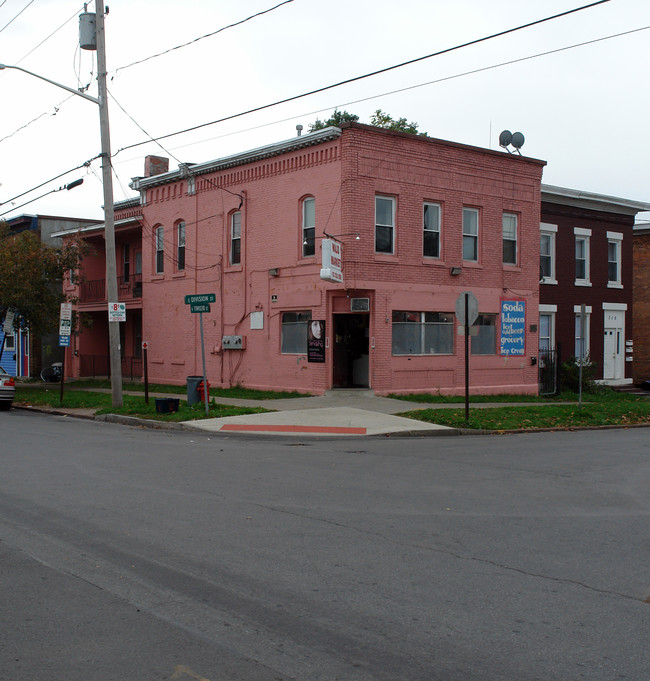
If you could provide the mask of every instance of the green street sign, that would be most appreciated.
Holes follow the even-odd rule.
[[[212,293],[204,294],[186,295],[184,299],[185,304],[204,303],[212,303],[216,302],[216,294]]]
[[[210,305],[206,303],[190,303],[190,309],[191,313],[197,313],[210,312]]]

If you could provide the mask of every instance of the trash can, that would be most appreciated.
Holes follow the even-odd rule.
[[[186,380],[187,382],[187,404],[192,405],[197,403],[201,401],[201,397],[198,391],[198,386],[203,380],[203,376],[187,376]]]

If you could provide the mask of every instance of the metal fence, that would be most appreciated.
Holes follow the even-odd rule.
[[[85,378],[110,377],[110,363],[108,355],[88,355],[82,354],[80,357],[80,376]],[[121,358],[122,377],[126,379],[133,380],[142,378],[143,372],[142,358],[131,356],[125,356]]]
[[[541,349],[539,351],[538,369],[539,395],[552,395],[556,393],[558,389],[558,359],[559,355],[557,350]]]

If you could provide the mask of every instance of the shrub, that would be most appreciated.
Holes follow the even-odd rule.
[[[562,389],[574,392],[579,392],[580,368],[580,360],[575,357],[570,357],[567,362],[562,362],[560,366],[560,385]],[[595,376],[597,365],[587,357],[583,360],[582,369],[582,390],[585,392],[597,392],[598,386],[595,381]]]

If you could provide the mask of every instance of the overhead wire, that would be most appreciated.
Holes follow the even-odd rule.
[[[113,78],[119,71],[127,69],[183,48],[231,28],[238,26],[260,16],[273,11],[284,5],[289,4],[295,0],[285,0],[275,6],[259,12],[248,17],[223,27],[217,30],[199,37],[180,45],[173,47],[161,52],[131,63],[122,67],[118,67],[113,73]]]
[[[182,130],[155,137],[156,141],[187,133],[206,127],[257,112],[339,87],[381,74],[435,57],[488,41],[521,30],[609,2],[611,0],[598,0],[589,4],[514,27],[429,54],[361,75],[350,78],[267,104],[256,107],[209,122],[190,127]],[[139,142],[120,148],[115,155],[123,151],[140,146],[149,142]]]
[[[0,33],[1,33],[10,25],[32,4],[33,4],[34,0],[30,0],[10,21],[1,28],[0,29]]]

